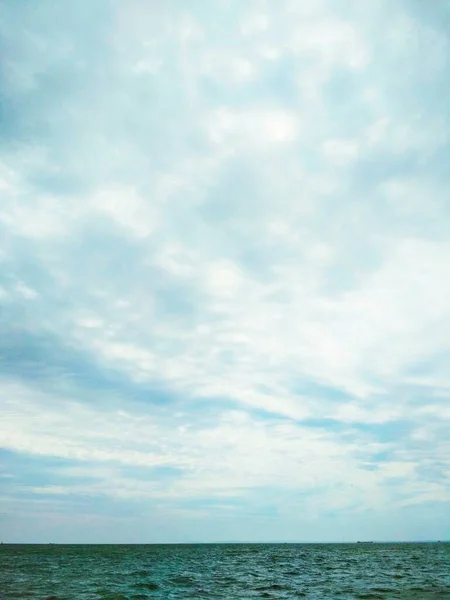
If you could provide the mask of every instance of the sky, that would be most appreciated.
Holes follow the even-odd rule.
[[[419,540],[450,538],[450,2],[442,0],[275,0],[108,0],[3,0],[0,7],[0,534],[4,542],[157,543],[162,542]]]

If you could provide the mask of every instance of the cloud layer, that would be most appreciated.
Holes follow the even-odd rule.
[[[444,538],[450,534],[449,360],[450,356],[450,242],[449,13],[445,3],[379,2],[265,2],[169,3],[85,1],[66,6],[47,0],[34,5],[6,0],[1,8],[0,228],[0,351],[3,537],[17,541],[139,541],[396,538]]]

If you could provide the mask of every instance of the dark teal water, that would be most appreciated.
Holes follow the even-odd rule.
[[[450,543],[430,544],[319,544],[315,545],[299,544],[137,545],[1,545],[0,550],[0,592],[2,600],[18,599],[67,600],[223,599],[271,598],[276,599],[302,598],[317,599],[394,599],[439,600],[450,599]]]

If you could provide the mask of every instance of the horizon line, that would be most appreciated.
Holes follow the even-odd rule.
[[[12,542],[2,541],[0,545],[78,545],[125,546],[174,545],[267,545],[271,544],[284,545],[331,545],[364,544],[397,544],[420,543],[450,543],[450,539],[425,539],[423,540],[382,540],[330,541],[235,541],[231,540],[227,541],[213,541],[207,542],[203,541],[177,542]]]

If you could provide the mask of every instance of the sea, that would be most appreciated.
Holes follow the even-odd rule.
[[[450,600],[450,543],[356,543],[352,544],[191,544],[169,545],[29,545],[2,544],[0,548],[0,597],[4,600],[20,599],[67,600],[236,599],[381,599]]]

